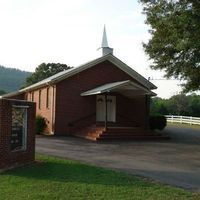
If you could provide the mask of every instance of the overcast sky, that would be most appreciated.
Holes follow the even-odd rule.
[[[100,52],[96,51],[101,44],[103,29],[103,25],[106,24],[108,40],[110,47],[114,48],[114,55],[126,63],[146,78],[151,77],[157,79],[162,77],[162,73],[157,71],[156,72],[149,69],[149,63],[148,58],[145,54],[142,47],[142,42],[146,42],[151,37],[148,33],[148,27],[144,24],[145,17],[142,13],[142,7],[137,0],[53,0],[0,0],[0,65],[17,68],[28,71],[34,71],[35,67],[44,62],[55,62],[64,63],[71,66],[76,66],[100,56]],[[159,96],[166,98],[178,93],[180,89],[177,85],[178,81],[151,81],[158,86],[157,92]]]

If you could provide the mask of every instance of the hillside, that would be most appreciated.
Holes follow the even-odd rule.
[[[31,73],[30,72],[22,71],[18,69],[11,68],[7,68],[2,66],[0,66],[0,90],[5,90],[3,91],[10,92],[15,91],[22,87],[25,82],[27,76],[30,76]]]

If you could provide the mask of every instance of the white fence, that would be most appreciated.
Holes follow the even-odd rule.
[[[192,125],[200,125],[200,117],[183,116],[182,116],[166,115],[164,116],[167,118],[167,122],[175,123],[179,123],[183,124],[184,123]]]

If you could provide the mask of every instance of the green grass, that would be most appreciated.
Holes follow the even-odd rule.
[[[200,130],[200,125],[194,125],[186,124],[182,123],[184,124],[178,123],[177,123],[173,122],[175,123],[167,122],[167,126],[172,126],[185,128],[189,128],[193,129]]]
[[[180,189],[158,184],[151,183],[127,174],[104,169],[88,165],[82,164],[78,162],[53,157],[49,157],[42,155],[38,155],[37,158],[38,162],[33,165],[19,168],[5,172],[0,175],[0,200],[22,200],[37,199],[35,200],[43,199],[54,200],[58,199],[60,200],[64,199],[71,200],[69,199],[100,200],[129,200],[133,199],[136,200],[140,199],[149,200],[147,199],[155,200],[159,199],[164,200],[170,199],[168,200],[178,199],[182,200],[187,199],[200,199],[200,195],[196,194]]]

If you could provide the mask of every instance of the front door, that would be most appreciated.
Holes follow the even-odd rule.
[[[96,120],[99,121],[105,121],[106,115],[105,116],[106,108],[105,95],[97,95],[96,100]],[[116,122],[116,96],[112,96],[108,95],[107,98],[107,121],[110,122]]]

